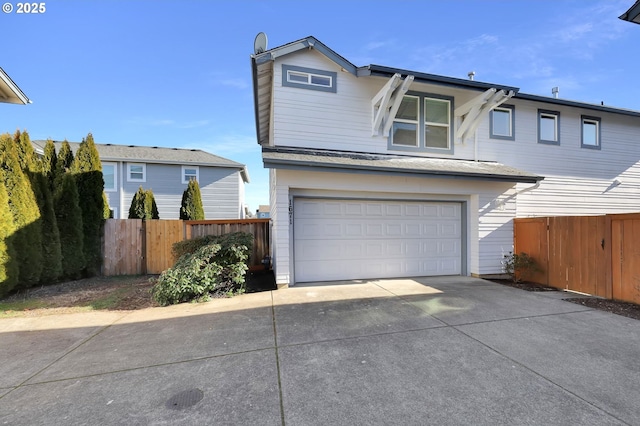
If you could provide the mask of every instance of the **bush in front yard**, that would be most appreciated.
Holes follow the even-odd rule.
[[[227,251],[232,245],[241,246],[246,246],[251,253],[253,242],[253,235],[245,232],[236,232],[222,235],[208,235],[178,242],[173,244],[172,248],[172,252],[174,259],[178,259],[186,254],[192,254],[200,248],[206,245],[216,243],[221,245],[223,252]]]
[[[230,241],[225,241],[221,243],[209,243],[201,246],[192,253],[187,253],[180,257],[174,266],[161,274],[152,290],[153,297],[161,306],[196,300],[205,300],[211,296],[229,296],[244,292],[245,275],[248,269],[247,262],[250,252],[250,247]],[[226,236],[218,237],[220,240]]]

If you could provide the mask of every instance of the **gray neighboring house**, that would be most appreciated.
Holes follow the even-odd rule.
[[[20,88],[19,88],[2,68],[0,68],[0,103],[25,104],[32,103]]]
[[[127,145],[103,144],[95,144],[101,159],[105,184],[105,191],[115,219],[127,218],[132,198],[140,186],[152,190],[158,207],[160,219],[178,219],[182,196],[190,179],[196,179],[199,183],[206,219],[241,219],[245,217],[244,183],[250,183],[246,165],[201,150]],[[42,155],[46,141],[38,140],[33,142],[36,151]],[[69,142],[74,155],[80,143]],[[61,142],[55,141],[56,153],[60,150]]]

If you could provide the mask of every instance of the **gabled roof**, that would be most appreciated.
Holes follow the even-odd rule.
[[[20,88],[19,88],[2,68],[0,68],[0,102],[4,103],[23,104],[31,103],[31,102]]]
[[[157,164],[168,164],[189,165],[209,167],[219,167],[232,168],[240,170],[244,181],[248,183],[249,179],[248,173],[245,165],[198,149],[188,149],[110,144],[96,144],[95,145],[100,157],[101,161],[118,161],[137,162]],[[34,140],[32,142],[37,152],[42,154],[47,141],[43,140]],[[76,152],[80,144],[76,142],[69,142],[72,152]],[[62,142],[58,141],[54,141],[58,153]]]
[[[511,182],[536,183],[545,178],[497,162],[477,161],[382,154],[371,154],[326,150],[283,147],[272,148],[263,146],[263,156],[264,166],[268,168],[289,169],[299,169],[325,171],[357,171],[363,173],[400,173],[423,176],[477,180]]]
[[[625,20],[633,23],[640,24],[640,0],[637,0],[633,6],[623,14],[618,18],[620,19]]]

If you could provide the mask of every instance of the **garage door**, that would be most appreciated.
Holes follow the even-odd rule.
[[[354,279],[445,275],[461,275],[462,249],[462,207],[461,203],[437,202],[411,202],[313,199],[295,198],[294,203],[294,251],[295,281],[300,282]]]

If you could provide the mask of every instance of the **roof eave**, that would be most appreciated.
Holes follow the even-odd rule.
[[[10,103],[17,104],[28,104],[32,102],[26,95],[8,75],[1,67],[0,69],[0,84],[9,92],[9,96],[5,97],[0,96],[0,102]]]
[[[627,21],[632,23],[639,24],[640,24],[640,0],[638,0],[632,7],[619,17],[619,19]]]
[[[417,176],[418,175],[441,178],[473,180],[495,181],[517,183],[537,183],[545,178],[541,176],[520,176],[496,174],[491,174],[460,172],[450,172],[430,170],[412,169],[401,169],[390,167],[369,167],[361,165],[353,165],[322,163],[310,163],[306,161],[289,160],[281,159],[266,159],[263,157],[264,168],[287,169],[299,170],[303,169],[321,171],[336,172],[336,169],[347,172],[389,173]]]
[[[601,105],[593,104],[565,99],[542,96],[523,93],[518,93],[513,97],[520,99],[551,104],[567,106],[598,111],[624,115],[636,117],[640,117],[640,111],[629,110]]]
[[[514,87],[463,79],[438,75],[411,71],[407,70],[372,64],[358,69],[358,75],[363,76],[368,75],[375,76],[390,77],[397,73],[404,76],[411,75],[415,77],[414,82],[439,85],[480,91],[484,91],[488,89],[495,88],[499,90],[512,91],[517,94],[520,88]]]

